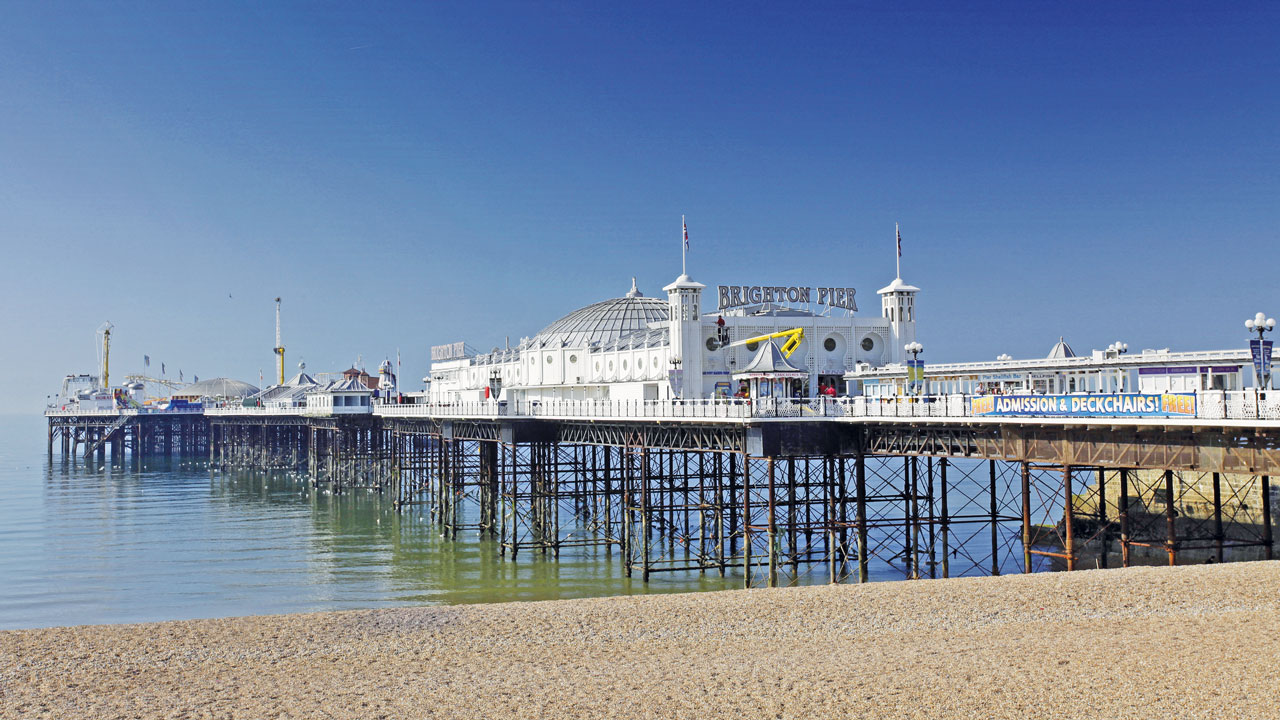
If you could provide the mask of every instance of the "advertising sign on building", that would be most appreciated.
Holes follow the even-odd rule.
[[[990,395],[971,399],[971,415],[978,416],[1119,417],[1196,417],[1196,395],[1191,393],[1142,394],[1136,393],[1116,393],[1112,394],[1073,395]]]

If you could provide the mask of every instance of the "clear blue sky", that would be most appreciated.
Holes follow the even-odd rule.
[[[633,3],[633,9],[601,9],[600,3],[243,3],[9,3],[0,30],[0,412],[36,411],[64,374],[94,369],[93,330],[106,319],[116,324],[113,373],[140,371],[144,352],[176,373],[256,379],[273,365],[273,297],[283,295],[290,369],[302,355],[311,370],[339,370],[362,354],[370,368],[400,347],[409,379],[425,375],[429,345],[464,339],[482,350],[530,334],[571,309],[625,292],[632,274],[650,295],[679,273],[679,216],[689,216],[691,276],[706,283],[856,286],[863,315],[878,313],[875,291],[893,278],[893,225],[902,222],[904,278],[920,287],[920,339],[934,362],[1043,355],[1061,334],[1081,352],[1120,339],[1137,348],[1203,349],[1244,346],[1243,320],[1259,310],[1280,316],[1274,249],[1280,237],[1280,4],[993,3],[956,11],[956,3]]]

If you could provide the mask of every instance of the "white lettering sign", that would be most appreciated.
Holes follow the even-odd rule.
[[[431,346],[431,359],[434,361],[440,361],[466,357],[465,342],[460,341],[444,345]]]
[[[792,286],[728,286],[720,285],[718,289],[718,308],[722,310],[735,307],[768,303],[798,303],[805,304],[813,302],[813,288]],[[840,287],[817,287],[817,304],[856,311],[855,289]]]

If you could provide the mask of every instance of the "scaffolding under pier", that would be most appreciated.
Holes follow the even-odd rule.
[[[242,417],[210,417],[209,457],[216,466],[296,469],[336,493],[362,487],[392,494],[398,508],[421,506],[445,538],[472,531],[494,539],[503,558],[548,557],[595,547],[617,557],[627,575],[646,580],[658,572],[733,573],[748,587],[813,581],[846,582],[890,577],[923,578],[1169,562],[1177,563],[1272,557],[1272,474],[1279,465],[1275,439],[1262,430],[1230,437],[1230,430],[1174,428],[1099,432],[1096,428],[941,426],[918,422],[736,422],[487,418],[321,417]]]
[[[203,455],[211,446],[211,433],[208,420],[200,413],[178,413],[152,414],[121,411],[108,413],[84,413],[68,412],[48,413],[47,450],[49,456],[54,457],[56,447],[64,460],[81,457],[121,463],[127,461],[140,462],[146,457]]]

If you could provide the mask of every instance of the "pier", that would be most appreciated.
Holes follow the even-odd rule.
[[[865,582],[874,577],[932,578],[1147,564],[1179,564],[1273,557],[1272,477],[1280,471],[1280,418],[1265,392],[1202,393],[1191,417],[1019,417],[974,415],[985,399],[971,396],[778,400],[484,402],[451,404],[383,404],[310,413],[307,408],[215,407],[178,415],[140,412],[86,416],[50,411],[50,448],[124,458],[148,452],[193,452],[208,458],[211,467],[301,471],[314,483],[337,493],[369,488],[392,496],[398,508],[419,510],[447,538],[468,531],[495,538],[501,555],[511,560],[593,549],[616,557],[628,575],[647,581],[658,572],[688,571],[739,576],[746,587],[813,582]]]

